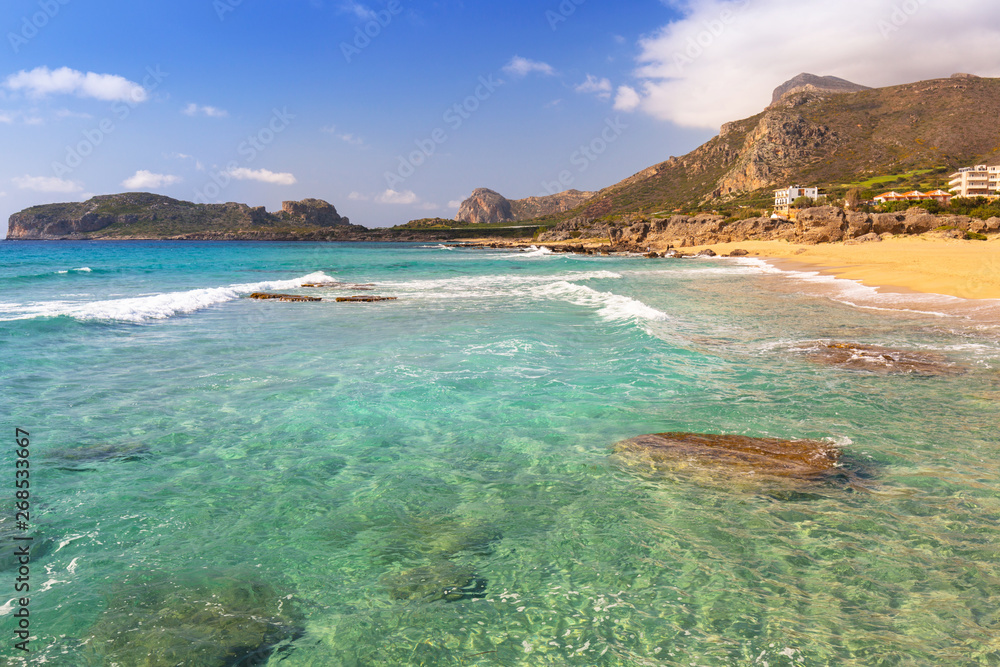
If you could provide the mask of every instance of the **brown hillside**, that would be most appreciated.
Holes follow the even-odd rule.
[[[692,208],[795,182],[830,187],[882,174],[891,174],[915,169],[941,167],[950,168],[1000,160],[1000,79],[976,78],[948,78],[849,93],[810,91],[789,94],[760,114],[724,125],[720,134],[687,155],[660,163],[602,191],[583,205],[557,218],[584,217],[593,218],[630,213]]]

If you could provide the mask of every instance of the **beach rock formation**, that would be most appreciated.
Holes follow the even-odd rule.
[[[490,189],[478,187],[461,205],[454,220],[478,224],[522,221],[562,212],[572,209],[589,199],[595,193],[570,190],[552,195],[511,200]]]
[[[249,298],[257,300],[277,300],[283,302],[318,302],[323,300],[321,298],[308,296],[287,294],[265,293],[258,292],[250,294]]]
[[[965,370],[950,362],[943,356],[931,353],[895,349],[878,346],[853,343],[833,342],[812,345],[805,349],[806,356],[812,361],[849,370],[891,374],[950,375],[961,374]]]
[[[278,645],[301,635],[303,619],[294,609],[291,602],[266,583],[219,575],[212,578],[187,579],[164,575],[150,577],[149,573],[142,572],[113,587],[108,606],[92,628],[86,646],[96,664],[142,667],[174,667],[178,665],[197,665],[201,667],[227,667],[265,664]]]
[[[832,442],[813,440],[786,440],[743,436],[674,432],[642,435],[619,442],[614,447],[615,456],[632,468],[680,471],[692,469],[710,470],[727,475],[770,477],[809,481],[818,481],[841,474],[837,464],[842,452]]]
[[[373,296],[367,295],[355,295],[357,296],[341,297],[337,297],[335,302],[364,303],[369,303],[398,300],[398,297]]]

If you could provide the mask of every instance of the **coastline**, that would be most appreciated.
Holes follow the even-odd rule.
[[[969,241],[921,236],[892,237],[882,242],[853,245],[838,243],[803,245],[780,241],[748,241],[683,248],[684,252],[696,252],[709,248],[721,255],[740,248],[750,252],[749,256],[763,260],[775,268],[796,271],[813,271],[824,275],[856,281],[882,292],[936,294],[968,299],[1000,299],[1000,237],[993,236],[987,241]]]

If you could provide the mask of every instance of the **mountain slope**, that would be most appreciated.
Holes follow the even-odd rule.
[[[574,208],[592,197],[595,193],[570,190],[552,195],[511,200],[488,188],[477,188],[461,205],[455,219],[456,221],[480,224],[521,221],[564,212]]]
[[[845,93],[811,90],[787,94],[760,114],[724,125],[717,136],[683,157],[671,158],[603,190],[578,208],[550,219],[587,218],[713,206],[754,191],[766,198],[768,189],[798,182],[828,188],[877,175],[943,167],[950,169],[1000,159],[1000,79],[958,77]]]

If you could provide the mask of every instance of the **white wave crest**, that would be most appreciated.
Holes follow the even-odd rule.
[[[242,295],[261,290],[292,289],[308,282],[320,282],[333,281],[331,277],[322,272],[315,272],[300,278],[289,280],[239,284],[216,288],[206,288],[136,297],[79,303],[63,301],[39,302],[2,309],[10,313],[17,313],[0,320],[12,320],[67,316],[83,321],[113,321],[135,323],[142,323],[190,313],[237,299]]]
[[[565,300],[577,305],[596,309],[598,316],[607,321],[634,321],[638,320],[659,321],[669,319],[667,314],[633,298],[612,293],[598,291],[586,286],[578,285],[569,282],[561,281],[547,286],[542,291],[545,295]]]
[[[552,250],[544,246],[539,247],[532,245],[525,251],[515,256],[521,258],[544,257],[553,254]]]

